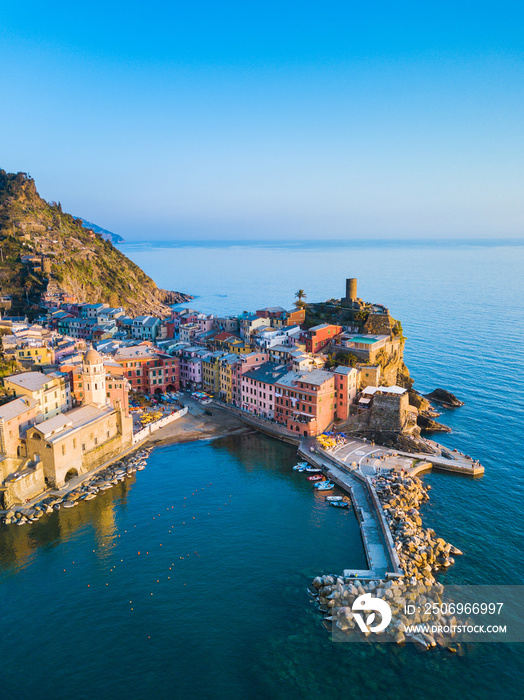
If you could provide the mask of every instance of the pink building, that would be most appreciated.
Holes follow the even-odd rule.
[[[238,359],[233,365],[231,371],[231,380],[232,386],[231,388],[232,402],[235,406],[242,407],[242,377],[245,372],[258,368],[264,363],[268,361],[268,354],[261,352],[258,353],[254,352],[244,355],[240,355]]]
[[[207,316],[204,314],[199,314],[196,322],[199,327],[199,332],[202,333],[207,332],[213,330],[214,324],[214,316]]]
[[[270,362],[266,362],[258,368],[244,373],[241,378],[241,407],[245,410],[265,418],[273,419],[275,416],[275,385],[282,377],[288,373],[287,368],[281,366]]]

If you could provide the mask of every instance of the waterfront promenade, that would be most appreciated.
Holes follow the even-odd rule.
[[[350,437],[346,444],[335,449],[332,453],[338,461],[358,469],[363,475],[374,476],[382,471],[393,469],[403,469],[409,474],[413,476],[432,468],[473,476],[481,476],[484,472],[484,466],[475,463],[472,459],[450,450],[446,450],[436,442],[427,440],[428,446],[433,449],[433,453],[410,453],[378,445],[366,440]],[[452,458],[444,457],[442,452],[448,452]]]

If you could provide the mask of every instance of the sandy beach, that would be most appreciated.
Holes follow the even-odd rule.
[[[157,431],[147,443],[152,446],[157,446],[163,444],[174,444],[194,441],[202,439],[209,439],[252,432],[252,428],[248,427],[235,416],[223,411],[212,409],[212,415],[206,415],[200,407],[196,407],[192,402],[188,402],[189,412],[181,418]]]

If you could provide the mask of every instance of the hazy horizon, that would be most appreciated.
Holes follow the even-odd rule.
[[[157,0],[144,9],[142,4],[93,1],[88,7],[57,1],[52,8],[30,0],[3,8],[0,26],[1,89],[3,94],[1,168],[31,173],[43,198],[62,202],[63,209],[124,237],[128,240],[356,239],[517,239],[522,238],[524,138],[521,121],[524,106],[521,25],[524,9],[518,6],[496,8],[487,3],[392,4],[380,1],[367,8],[355,3],[332,2],[320,7],[313,2],[215,3],[205,0],[190,6]]]

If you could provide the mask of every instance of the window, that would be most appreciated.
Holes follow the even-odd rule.
[[[94,444],[97,445],[98,443],[98,439],[96,436],[94,439]]]
[[[65,445],[62,445],[62,455],[65,455]]]
[[[76,449],[77,444],[76,439],[75,437],[73,440],[73,449]]]

